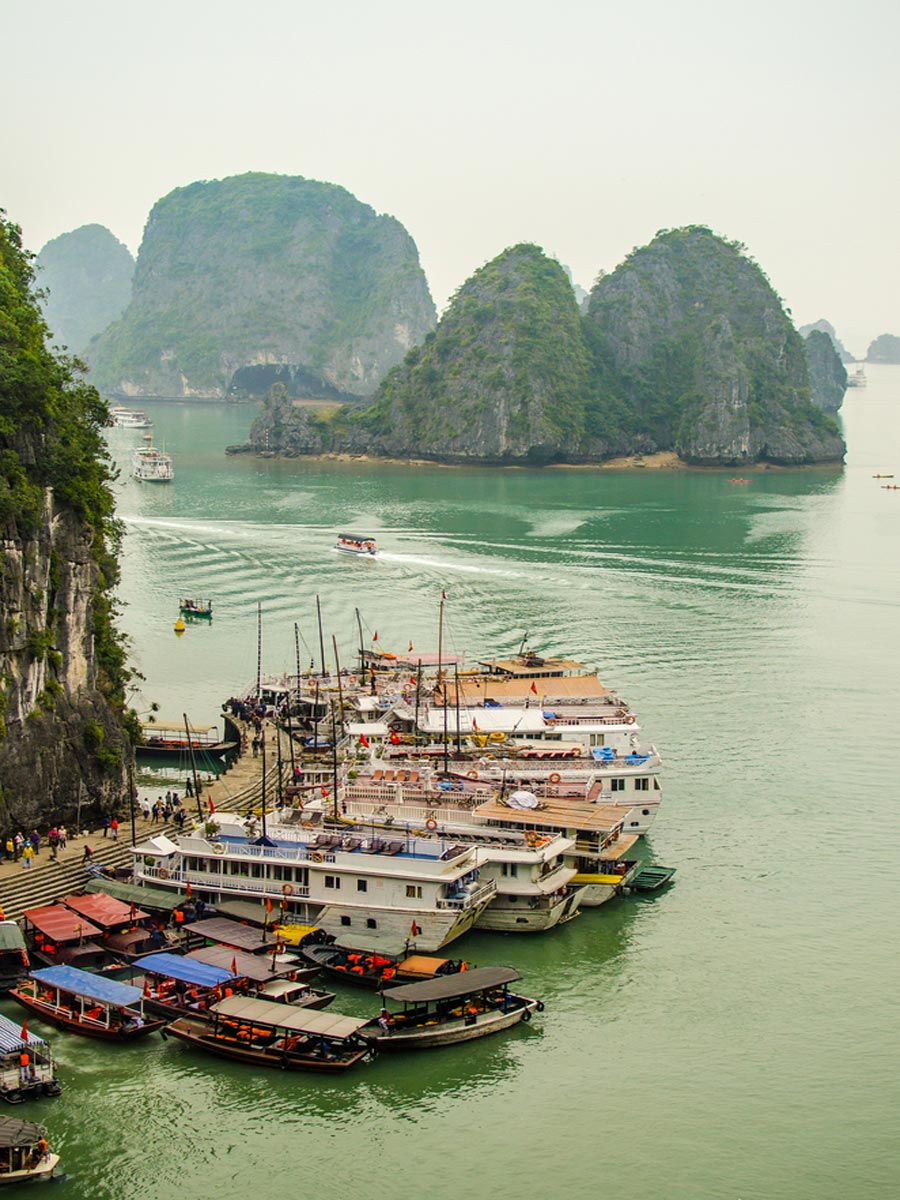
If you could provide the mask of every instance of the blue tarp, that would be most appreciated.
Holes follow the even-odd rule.
[[[639,765],[647,761],[649,755],[630,754],[625,757],[625,762],[630,765]]]
[[[192,985],[210,988],[239,977],[231,971],[167,952],[142,956],[132,964],[135,968]]]
[[[0,1014],[0,1052],[7,1053],[20,1049],[24,1043],[21,1033],[21,1025]],[[27,1041],[29,1045],[45,1045],[44,1040],[27,1030]]]
[[[596,747],[591,749],[591,754],[595,761],[614,761],[614,753],[612,748],[608,747]]]
[[[139,988],[128,985],[72,967],[60,965],[35,970],[30,973],[32,978],[48,985],[59,988],[71,994],[120,1007],[135,1003],[141,999],[142,993]]]

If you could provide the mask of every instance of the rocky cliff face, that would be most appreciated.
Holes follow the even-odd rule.
[[[841,406],[848,384],[847,372],[831,338],[825,331],[812,329],[805,337],[805,346],[810,388],[810,398],[816,406],[830,413],[837,413]]]
[[[16,227],[0,221],[0,828],[31,827],[62,819],[88,819],[116,807],[122,795],[125,767],[130,751],[124,728],[124,687],[128,676],[122,645],[113,625],[110,592],[117,578],[112,500],[100,429],[106,412],[95,391],[81,383],[64,360],[56,360],[45,348],[47,332],[34,299],[31,267]]]
[[[134,260],[129,250],[105,227],[93,223],[61,235],[46,244],[36,259],[38,285],[47,293],[42,305],[45,319],[55,342],[68,348],[74,354],[82,354],[93,337],[101,332],[124,311],[130,299]]]
[[[132,302],[120,320],[89,347],[92,381],[111,395],[221,396],[263,394],[273,382],[286,382],[289,393],[304,395],[334,392],[356,396],[370,395],[386,372],[435,325],[435,312],[413,240],[396,219],[379,215],[342,188],[300,178],[253,174],[180,188],[155,204],[147,223],[135,273]]]
[[[620,268],[594,285],[586,316],[586,331],[594,362],[595,406],[587,428],[598,435],[611,428],[651,449],[675,449],[686,462],[704,465],[738,465],[763,460],[785,464],[841,460],[846,449],[833,423],[811,404],[804,346],[762,271],[737,247],[699,226],[659,234],[650,245],[634,251]]]

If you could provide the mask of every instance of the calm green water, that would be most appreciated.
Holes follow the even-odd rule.
[[[220,701],[256,677],[256,600],[264,609],[264,671],[291,668],[298,621],[305,663],[318,656],[314,596],[348,663],[355,644],[354,606],[384,648],[436,648],[437,602],[445,588],[447,644],[471,655],[515,648],[526,631],[531,645],[597,663],[602,678],[632,701],[666,761],[666,801],[647,848],[657,861],[678,866],[677,884],[662,896],[613,902],[544,937],[472,936],[458,947],[475,962],[512,962],[546,1004],[545,1016],[508,1036],[430,1055],[375,1062],[338,1081],[271,1072],[262,1079],[162,1041],[114,1051],[60,1034],[55,1039],[67,1088],[61,1100],[30,1108],[49,1124],[69,1176],[57,1193],[70,1198],[269,1196],[436,1198],[621,1195],[679,1200],[864,1200],[900,1195],[895,1126],[900,1090],[897,1058],[898,740],[900,492],[883,491],[871,473],[900,469],[900,369],[869,368],[870,388],[848,394],[843,418],[851,453],[845,471],[766,472],[737,487],[722,473],[452,470],[224,459],[221,448],[246,436],[251,410],[156,404],[157,435],[175,455],[176,482],[161,489],[122,480],[120,510],[128,528],[122,596],[146,697],[168,714],[212,719]],[[179,593],[210,594],[218,605],[214,626],[172,635]],[[345,561],[329,549],[341,529],[374,532],[384,553],[374,562]],[[118,431],[112,447],[125,463],[138,435]],[[348,993],[335,1007],[366,1012],[368,998]]]

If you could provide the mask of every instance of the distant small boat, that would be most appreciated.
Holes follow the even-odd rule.
[[[119,406],[109,409],[115,427],[130,429],[147,429],[152,428],[152,423],[145,413]]]
[[[132,476],[137,480],[144,482],[167,482],[172,480],[174,476],[172,459],[170,455],[148,444],[148,447],[136,449],[132,457]]]
[[[879,479],[886,478],[894,478],[894,473],[877,473],[873,475],[873,478]]]
[[[860,366],[852,375],[848,377],[847,386],[855,388],[865,388],[867,385],[867,378],[865,372],[864,367]]]
[[[359,535],[339,534],[335,548],[339,551],[365,557],[376,555],[377,549],[375,539],[366,535]]]
[[[212,619],[213,613],[213,603],[211,599],[207,599],[206,601],[187,598],[182,598],[179,602],[180,613],[184,616],[190,618],[199,618]]]
[[[744,478],[733,478],[729,479],[729,484],[748,484],[752,482],[750,479]]]

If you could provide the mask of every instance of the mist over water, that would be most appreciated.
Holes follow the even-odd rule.
[[[445,648],[473,660],[519,646],[578,657],[635,706],[645,734],[663,753],[665,801],[646,848],[653,860],[678,867],[675,886],[656,896],[616,900],[545,936],[471,935],[453,947],[475,963],[511,962],[547,1010],[527,1028],[443,1052],[376,1061],[340,1079],[253,1073],[154,1039],[144,1046],[109,1048],[55,1033],[66,1090],[60,1100],[17,1112],[46,1121],[63,1155],[62,1197],[173,1198],[247,1193],[335,1200],[388,1192],[397,1199],[562,1195],[587,1200],[607,1191],[680,1200],[874,1200],[900,1193],[894,1129],[898,1101],[896,913],[900,882],[896,793],[900,583],[900,492],[884,490],[873,473],[900,470],[900,368],[868,368],[869,388],[848,393],[842,418],[850,451],[845,469],[749,471],[750,485],[729,484],[730,472],[462,469],[224,458],[223,446],[246,439],[251,408],[152,404],[156,437],[175,457],[175,483],[159,488],[130,481],[127,462],[138,435],[113,430],[109,443],[123,467],[118,511],[127,528],[121,593],[145,702],[158,701],[162,715],[211,721],[223,700],[256,679],[258,601],[263,605],[263,671],[294,670],[294,622],[299,622],[303,668],[319,658],[314,596],[321,598],[329,663],[335,634],[342,665],[351,666],[358,639],[354,608],[385,650],[436,650],[438,601],[445,590]],[[213,598],[216,618],[174,638],[179,595]],[[332,550],[341,531],[375,534],[381,552],[375,561],[346,560]],[[349,992],[334,1003],[338,1011],[374,1012],[373,997]]]

